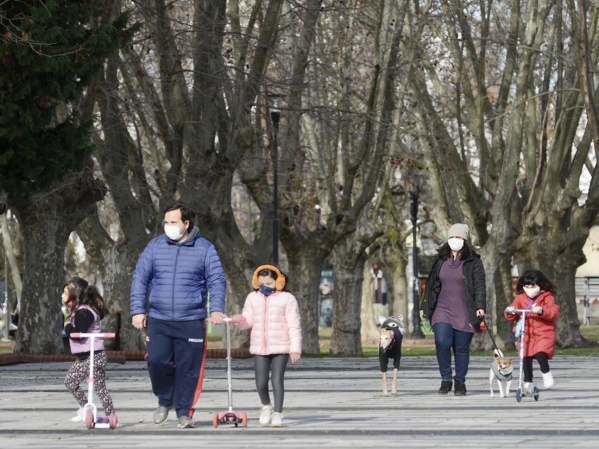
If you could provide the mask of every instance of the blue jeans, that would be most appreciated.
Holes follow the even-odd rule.
[[[453,349],[455,360],[455,379],[461,383],[465,383],[468,370],[470,345],[474,334],[469,332],[454,330],[450,324],[446,323],[435,323],[433,326],[437,358],[442,381],[452,381],[452,376],[451,353]]]

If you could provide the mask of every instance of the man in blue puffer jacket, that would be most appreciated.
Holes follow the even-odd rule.
[[[154,414],[154,423],[160,424],[166,421],[170,409],[176,408],[179,428],[194,428],[192,419],[196,402],[202,387],[206,337],[205,320],[208,316],[207,301],[210,293],[210,316],[215,324],[221,324],[224,316],[226,287],[225,275],[218,255],[213,244],[202,237],[198,228],[193,225],[191,212],[183,203],[176,203],[164,211],[164,227],[165,233],[151,240],[138,260],[133,276],[130,306],[133,326],[140,330],[147,326],[148,369],[154,394],[158,397],[158,408]],[[146,314],[147,300],[149,304],[148,320],[146,324]]]

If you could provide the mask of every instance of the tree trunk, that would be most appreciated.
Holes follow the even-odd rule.
[[[515,349],[515,340],[513,332],[513,323],[506,320],[503,315],[503,311],[512,302],[514,295],[511,258],[507,256],[500,260],[495,282],[492,300],[487,304],[491,312],[487,322],[493,332],[496,343],[500,349]],[[492,330],[496,325],[496,331]],[[487,313],[489,316],[489,309]]]
[[[367,254],[364,249],[354,237],[356,232],[345,238],[337,244],[333,252],[335,284],[333,296],[333,331],[331,337],[331,346],[330,351],[332,355],[359,356],[363,355],[361,343],[361,313],[363,274]]]
[[[2,214],[0,217],[0,225],[4,249],[10,270],[12,280],[15,288],[16,298],[16,305],[15,309],[19,310],[22,288],[22,282],[16,259],[7,223],[6,215]],[[8,297],[7,299],[6,307],[8,307]],[[4,281],[8,283],[8,279]]]
[[[584,339],[580,333],[580,324],[577,311],[575,297],[575,279],[576,269],[580,265],[579,258],[573,256],[575,243],[570,242],[570,250],[563,252],[560,248],[561,237],[557,234],[562,232],[558,229],[555,233],[548,234],[544,239],[540,239],[533,245],[527,245],[519,254],[518,264],[520,273],[530,268],[538,269],[544,273],[558,289],[555,299],[560,308],[560,313],[557,321],[556,342],[559,347],[588,347],[591,343]],[[580,257],[584,257],[582,251],[582,244],[575,244],[580,247]],[[550,243],[557,242],[556,246]]]
[[[140,249],[138,245],[134,246],[129,240],[122,244],[118,244],[108,237],[100,223],[96,212],[88,216],[78,228],[78,232],[91,259],[95,260],[102,275],[104,291],[103,295],[110,312],[102,321],[103,329],[117,334],[116,339],[104,342],[108,349],[128,351],[136,351],[145,350],[145,333],[139,331],[132,326],[130,312],[130,289],[132,276]]]
[[[322,268],[327,254],[321,250],[313,247],[306,246],[299,248],[293,253],[288,252],[289,269],[290,279],[290,289],[298,301],[301,315],[303,343],[302,351],[304,354],[315,355],[320,354],[319,337],[319,287]],[[335,280],[335,289],[338,289],[338,282]]]
[[[260,265],[256,262],[249,260],[246,254],[237,253],[240,249],[241,245],[236,247],[233,251],[224,251],[218,252],[227,274],[227,292],[226,313],[230,316],[241,313],[247,296],[253,289],[251,282],[254,270]],[[231,343],[231,347],[236,348],[249,348],[249,331],[239,331],[236,326],[231,326],[230,331]],[[215,240],[219,247],[225,247],[217,237]],[[221,342],[220,346],[224,348],[227,341],[223,338]]]
[[[408,282],[406,272],[407,265],[402,253],[398,253],[396,257],[393,258],[393,264],[390,265],[392,276],[387,278],[388,289],[392,284],[392,288],[389,289],[389,294],[392,290],[393,300],[392,306],[389,310],[389,315],[394,316],[402,315],[406,326],[409,321],[409,309]]]
[[[125,118],[121,114],[118,89],[121,81],[118,74],[119,58],[117,54],[107,61],[102,82],[95,91],[105,93],[97,96],[104,141],[96,138],[96,154],[114,203],[111,207],[117,216],[123,237],[119,240],[114,240],[103,227],[99,219],[97,209],[93,210],[78,231],[86,249],[101,271],[104,284],[104,297],[111,313],[103,319],[103,325],[107,330],[117,333],[117,339],[105,342],[108,348],[132,351],[145,350],[145,335],[134,328],[131,323],[130,312],[130,289],[132,276],[138,257],[152,236],[146,231],[155,229],[156,215],[144,172],[142,152],[134,145],[129,137]]]
[[[64,264],[65,247],[70,234],[90,211],[90,206],[101,199],[105,192],[101,183],[91,177],[91,173],[86,170],[82,176],[67,184],[56,186],[52,194],[46,193],[37,195],[25,202],[8,202],[18,219],[23,237],[25,267],[19,325],[15,346],[15,352],[35,354],[56,354],[62,351],[62,337],[61,290],[65,281]]]
[[[372,286],[371,282],[367,281],[362,283],[361,296],[361,327],[360,331],[361,337],[361,342],[362,346],[370,346],[378,344],[380,334],[379,327],[376,325],[372,303]],[[364,265],[362,274],[363,278],[368,279],[370,276],[370,270],[368,266]]]

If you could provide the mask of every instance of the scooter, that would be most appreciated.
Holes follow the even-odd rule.
[[[115,413],[109,417],[99,417],[97,414],[97,408],[93,401],[94,383],[95,381],[93,369],[94,365],[94,342],[95,338],[101,338],[106,339],[111,338],[115,338],[115,333],[71,333],[70,338],[90,338],[90,355],[89,359],[90,363],[89,369],[88,388],[88,401],[84,407],[84,419],[87,429],[100,428],[106,428],[115,429],[118,425],[118,419]]]
[[[240,424],[245,428],[248,422],[247,413],[245,412],[238,412],[233,409],[232,392],[231,360],[230,325],[233,319],[228,317],[223,319],[226,331],[227,376],[228,394],[228,410],[220,413],[214,411],[213,418],[213,425],[216,429],[221,424],[233,424],[236,428]]]
[[[517,402],[521,402],[522,398],[527,394],[524,390],[524,384],[523,361],[525,349],[526,321],[526,315],[533,312],[529,309],[512,309],[507,313],[514,314],[522,314],[518,323],[519,339],[520,339],[519,346],[519,374],[518,387],[516,393],[516,398]],[[534,384],[532,395],[535,401],[538,401],[539,397],[539,388]]]

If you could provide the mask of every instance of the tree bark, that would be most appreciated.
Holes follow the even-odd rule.
[[[302,246],[291,252],[288,253],[289,270],[290,278],[290,290],[295,296],[298,301],[301,315],[303,342],[302,353],[314,355],[320,354],[319,336],[319,288],[321,273],[325,258],[330,251],[316,246]],[[337,289],[337,281],[334,288]]]
[[[10,270],[11,276],[15,290],[16,296],[16,305],[15,309],[19,311],[22,289],[22,284],[21,275],[17,263],[7,223],[6,215],[2,214],[0,217],[0,225],[3,242],[3,246]],[[8,297],[7,302],[5,306],[8,307]],[[4,282],[8,282],[7,278]]]
[[[363,354],[361,343],[361,316],[362,290],[364,266],[367,256],[365,250],[370,242],[357,238],[359,234],[353,233],[341,240],[335,247],[333,254],[335,285],[333,296],[333,328],[330,351],[331,355],[359,356]]]
[[[34,354],[56,354],[62,352],[62,337],[61,290],[65,281],[64,264],[64,254],[67,241],[70,234],[91,210],[96,202],[102,199],[105,193],[104,185],[94,178],[88,169],[54,188],[52,192],[37,194],[29,201],[8,201],[18,219],[23,237],[25,268],[23,276],[23,288],[18,330],[15,345],[15,352]]]

